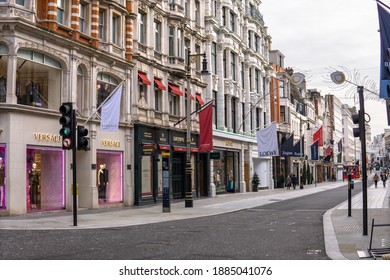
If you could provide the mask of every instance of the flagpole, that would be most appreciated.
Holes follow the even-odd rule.
[[[85,125],[98,111],[110,98],[116,91],[119,87],[120,85],[124,83],[124,81],[123,81],[117,85],[117,86],[110,94],[99,106],[88,118],[84,123],[83,125]]]
[[[375,1],[381,4],[387,8],[390,9],[390,7],[382,2],[378,0]]]

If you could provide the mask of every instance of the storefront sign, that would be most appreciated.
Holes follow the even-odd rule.
[[[210,159],[218,159],[218,161],[221,157],[220,152],[210,152]]]
[[[141,155],[144,156],[149,156],[153,155],[154,151],[154,145],[142,145],[141,148]]]
[[[60,135],[44,133],[33,133],[33,139],[39,141],[49,142],[53,142],[60,143],[61,141],[61,137]]]
[[[161,129],[157,131],[157,142],[158,144],[162,144],[169,145],[169,140],[168,136],[169,138],[168,130],[162,129]]]
[[[121,146],[120,141],[114,140],[109,140],[103,139],[105,140],[101,140],[101,144],[104,146],[109,147],[119,147]]]

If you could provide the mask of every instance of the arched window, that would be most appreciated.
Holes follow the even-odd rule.
[[[17,85],[16,87],[17,103],[25,105],[51,109],[56,110],[60,107],[61,101],[62,75],[62,68],[60,63],[56,60],[42,53],[30,50],[20,49],[17,54]]]
[[[87,109],[88,105],[87,101],[87,97],[85,94],[85,83],[84,72],[81,66],[79,66],[77,70],[77,110],[79,114],[83,115],[84,109]]]

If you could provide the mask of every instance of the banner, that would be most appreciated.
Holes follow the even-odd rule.
[[[287,157],[292,156],[293,156],[293,150],[294,146],[293,139],[293,134],[291,134],[286,140],[286,141],[282,143],[281,148],[281,156]]]
[[[380,98],[389,99],[389,91],[388,87],[390,86],[390,55],[389,51],[390,45],[390,15],[388,7],[383,5],[384,4],[377,0],[378,15],[379,19],[380,39],[381,50],[380,71]]]
[[[300,140],[301,141],[299,141],[294,145],[293,152],[293,156],[296,157],[304,157],[304,136],[302,136]],[[302,144],[300,143],[303,143],[303,146],[301,146]]]
[[[106,101],[104,101],[104,105],[102,106],[101,115],[101,125],[100,127],[101,131],[117,131],[119,122],[120,112],[121,96],[123,87],[123,83],[121,83],[115,90],[111,95],[111,97]]]
[[[205,152],[212,151],[213,149],[212,125],[213,109],[213,104],[212,102],[207,106],[199,113],[200,131],[200,139],[199,152]]]
[[[311,145],[311,160],[319,160],[318,147],[318,141],[317,141]]]
[[[322,126],[314,133],[313,138],[313,143],[317,141],[318,141],[318,145],[319,147],[323,146],[323,126]]]
[[[331,155],[332,151],[331,145],[330,147],[329,145],[326,149],[326,153],[325,154],[327,155]]]
[[[257,132],[257,138],[258,156],[261,157],[275,156],[279,156],[278,142],[277,135],[277,128],[276,123],[274,123],[267,128],[262,129]]]
[[[340,141],[338,143],[338,151],[339,153],[342,152],[342,139],[340,139]]]

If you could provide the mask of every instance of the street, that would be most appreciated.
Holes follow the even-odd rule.
[[[325,211],[346,200],[348,190],[344,187],[330,190],[302,197],[279,202],[275,198],[275,203],[231,213],[207,217],[120,228],[75,230],[1,230],[1,259],[22,260],[44,259],[57,260],[113,260],[127,259],[150,260],[173,259],[200,260],[257,259],[294,260],[323,260],[328,258],[325,252],[322,216]],[[360,184],[355,184],[354,195],[360,191]]]

